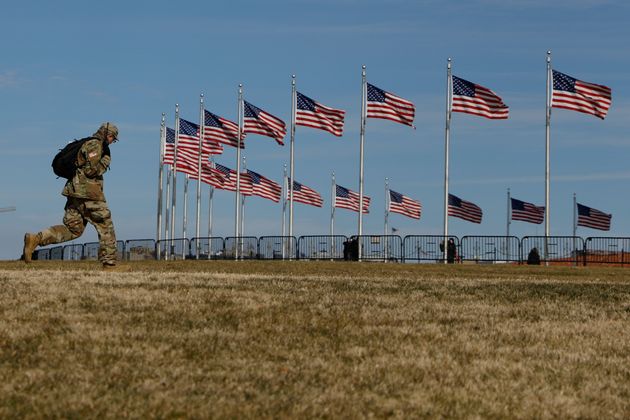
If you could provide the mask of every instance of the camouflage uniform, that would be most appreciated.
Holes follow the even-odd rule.
[[[109,153],[109,147],[106,137],[109,127],[111,135],[110,123],[102,126],[97,132],[93,134],[94,139],[86,141],[81,148],[77,157],[77,168],[75,176],[66,182],[62,194],[67,197],[63,225],[52,226],[37,233],[37,245],[49,245],[73,240],[81,236],[88,221],[96,228],[99,239],[99,261],[105,265],[115,265],[117,254],[115,231],[108,206],[103,191],[103,175],[109,167],[111,160]],[[117,137],[117,128],[114,129]]]

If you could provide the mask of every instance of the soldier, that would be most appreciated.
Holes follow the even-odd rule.
[[[99,260],[102,264],[104,269],[115,269],[117,256],[116,240],[115,233],[110,211],[107,204],[103,190],[103,175],[109,167],[111,160],[109,145],[118,140],[118,129],[114,124],[106,122],[92,135],[93,139],[86,141],[82,146],[77,155],[77,169],[73,178],[68,180],[63,188],[62,195],[67,197],[63,225],[55,225],[36,233],[26,233],[24,239],[23,258],[26,263],[31,262],[32,254],[36,247],[64,242],[73,240],[81,236],[88,221],[96,228],[99,239]]]

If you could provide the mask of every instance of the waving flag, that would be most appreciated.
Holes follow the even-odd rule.
[[[293,201],[318,207],[322,207],[323,201],[320,194],[314,190],[294,180],[293,185]],[[289,200],[290,191],[287,187],[287,200]]]
[[[238,125],[231,121],[218,116],[204,109],[204,138],[208,141],[221,143],[235,147],[238,147]],[[241,144],[241,148],[244,148],[244,134],[242,134]]]
[[[336,190],[334,207],[347,209],[358,212],[359,210],[360,198],[359,193],[350,190],[339,185],[336,185]],[[370,197],[364,195],[363,200],[363,209],[362,213],[369,213]]]
[[[171,165],[173,164],[175,145],[175,130],[170,128],[166,127],[166,138],[164,152],[164,158],[163,163],[166,164]]]
[[[206,161],[207,162],[202,162],[202,168],[201,177],[201,181],[212,186],[219,189],[224,189],[224,185],[227,181],[226,180],[226,175],[222,172],[213,167],[210,162]]]
[[[237,187],[237,172],[222,165],[217,163],[215,163],[214,171],[216,178],[221,181],[220,186],[216,186],[217,188],[229,191],[236,191]],[[251,179],[247,173],[241,173],[240,180],[240,194],[245,195],[252,195],[253,191],[253,187]]]
[[[605,231],[609,231],[611,222],[612,215],[604,213],[596,209],[577,203],[578,216],[577,225]]]
[[[244,102],[244,133],[253,133],[274,138],[279,145],[284,145],[283,140],[287,132],[285,123],[278,118],[245,101]]]
[[[407,125],[412,126],[415,115],[415,107],[413,103],[376,87],[368,83],[367,86],[367,118],[378,118],[387,119]]]
[[[329,132],[337,136],[341,136],[343,131],[345,111],[327,107],[298,92],[297,93],[296,125],[301,125],[324,130]]]
[[[181,149],[187,149],[194,154],[198,153],[199,147],[199,125],[193,123],[184,119],[180,119],[180,125],[178,147],[178,155]],[[202,143],[202,158],[203,160],[207,159],[209,154],[219,154],[223,153],[223,148],[221,144],[213,141],[208,141],[204,139]]]
[[[390,200],[389,201],[388,211],[401,214],[415,219],[420,219],[422,206],[419,202],[399,193],[389,189]]]
[[[508,119],[509,107],[503,103],[502,99],[491,90],[482,86],[454,76],[452,76],[453,91],[452,98],[452,112],[458,112],[467,113],[491,119]]]
[[[604,119],[611,105],[611,89],[605,86],[582,81],[557,71],[553,70],[553,84],[552,107],[572,110],[593,115],[599,118]]]
[[[535,206],[534,204],[528,203],[511,197],[511,220],[523,221],[536,224],[541,224],[544,220],[545,206]]]
[[[177,171],[188,175],[195,179],[196,179],[198,171],[198,142],[197,147],[193,148],[180,147],[178,150],[177,163]],[[174,162],[175,140],[175,130],[167,127],[166,130],[166,138],[164,154],[164,164],[172,166]],[[205,156],[206,160],[209,155],[203,155],[202,160]]]
[[[456,217],[475,223],[481,223],[482,217],[482,212],[481,208],[474,204],[470,202],[460,199],[454,195],[450,194],[448,196],[448,215],[451,216]]]
[[[280,185],[273,181],[251,170],[247,170],[250,179],[253,187],[252,194],[265,198],[269,199],[275,202],[279,202],[281,197],[281,193],[282,189]]]

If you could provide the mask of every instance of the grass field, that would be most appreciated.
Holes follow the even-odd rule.
[[[630,418],[630,269],[461,265],[455,266],[325,262],[132,262],[128,273],[102,273],[95,262],[39,262],[26,266],[19,262],[0,262],[0,418],[30,417],[97,418],[143,417],[147,418],[313,418],[416,417],[483,418]]]

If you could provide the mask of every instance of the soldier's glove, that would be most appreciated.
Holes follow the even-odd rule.
[[[111,151],[110,153],[109,143],[106,141],[105,140],[102,144],[102,155],[105,156],[110,156],[111,158]]]

